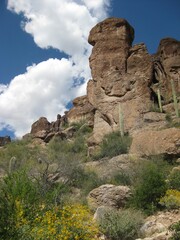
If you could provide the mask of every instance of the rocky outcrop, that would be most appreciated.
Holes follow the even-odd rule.
[[[159,130],[154,130],[140,131],[138,132],[133,134],[133,139],[132,144],[130,149],[130,153],[133,154],[144,155],[149,156],[147,155],[164,154],[180,156],[180,129],[174,128],[169,128],[157,131]]]
[[[180,41],[170,38],[161,39],[158,49],[157,53],[153,56],[154,76],[152,87],[153,91],[156,92],[158,88],[160,89],[162,101],[165,104],[172,100],[172,90],[171,81],[173,81],[177,93],[180,93]]]
[[[87,95],[74,99],[72,109],[63,116],[58,115],[57,120],[51,124],[44,117],[33,124],[31,132],[34,136],[44,139],[48,142],[54,135],[62,136],[61,133],[66,123],[78,122],[84,120],[93,128],[93,134],[88,140],[89,149],[93,152],[97,145],[101,142],[104,135],[120,128],[122,124],[121,118],[123,118],[123,127],[124,131],[129,133],[137,139],[146,137],[147,131],[157,131],[162,130],[167,127],[167,112],[175,123],[179,121],[175,114],[175,111],[172,100],[172,80],[178,97],[180,96],[180,42],[171,38],[162,39],[159,45],[157,53],[153,55],[149,54],[144,43],[137,44],[132,46],[134,35],[134,29],[125,19],[117,18],[108,18],[96,25],[90,32],[88,40],[93,47],[91,55],[89,59],[92,76],[87,85]],[[158,103],[157,90],[160,90],[160,92],[164,113],[152,112],[158,109]],[[138,151],[133,140],[133,153]],[[150,140],[150,146],[148,150],[152,150],[153,141]],[[172,138],[166,138],[166,143],[169,141],[170,146]],[[157,153],[166,151],[166,148],[160,150]],[[140,136],[145,129],[144,137]]]
[[[5,137],[0,137],[0,147],[4,146],[9,143],[11,142],[11,140],[10,136],[3,136]]]
[[[30,133],[34,135],[37,135],[38,133],[41,134],[41,132],[49,132],[50,128],[50,122],[46,119],[48,118],[42,117],[40,119],[33,123],[31,127],[31,131]]]
[[[95,26],[91,31],[89,37],[89,43],[93,46],[92,53],[90,57],[90,65],[93,79],[88,82],[87,93],[89,101],[96,108],[94,123],[94,136],[90,140],[90,144],[93,145],[93,142],[97,143],[101,141],[102,135],[116,129],[119,124],[119,105],[120,103],[125,120],[124,125],[126,132],[139,127],[143,121],[142,116],[143,112],[148,112],[151,102],[151,91],[149,87],[153,77],[153,65],[151,57],[148,53],[145,44],[139,44],[132,47],[131,45],[134,37],[134,30],[125,19],[109,18]]]
[[[73,106],[67,114],[68,122],[70,123],[75,122],[86,121],[89,125],[93,126],[94,122],[94,108],[90,102],[88,100],[87,95],[79,97],[78,97],[73,100]]]
[[[92,190],[89,194],[87,198],[88,204],[90,208],[91,209],[96,210],[98,207],[103,206],[117,209],[125,206],[125,204],[131,195],[131,191],[130,191],[129,187],[125,186],[117,186],[110,184],[106,184]]]
[[[57,116],[57,120],[50,123],[45,117],[41,117],[39,120],[32,124],[31,130],[30,134],[25,135],[24,138],[29,138],[30,136],[34,139],[41,139],[45,142],[47,143],[48,142],[55,136],[56,136],[62,139],[68,138],[72,137],[75,131],[74,127],[67,127],[65,130],[64,126],[68,124],[67,112],[65,112],[65,115],[61,116],[59,113]]]

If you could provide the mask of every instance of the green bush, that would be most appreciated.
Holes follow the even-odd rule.
[[[130,176],[127,172],[123,171],[120,171],[114,175],[110,181],[111,184],[118,185],[124,185],[126,186],[131,185],[132,181]]]
[[[148,214],[150,214],[154,212],[159,206],[159,201],[161,197],[165,194],[167,188],[165,180],[165,176],[158,166],[155,163],[149,162],[145,164],[144,165],[139,173],[139,177],[134,186],[134,192],[133,196],[131,200],[131,204],[135,207],[143,210]]]
[[[113,132],[104,136],[102,143],[100,145],[100,151],[95,158],[98,159],[105,157],[111,157],[116,156],[121,154],[125,154],[128,153],[130,145],[132,140],[130,136],[121,136],[120,132]]]
[[[12,172],[22,168],[22,166],[24,167],[34,160],[35,163],[37,157],[39,153],[39,148],[37,147],[31,147],[28,145],[30,142],[31,141],[21,140],[16,140],[6,145],[6,147],[0,151],[0,166],[8,172]],[[13,158],[13,162],[12,160]]]
[[[22,202],[25,215],[29,217],[30,218],[32,217],[35,211],[36,205],[39,199],[39,195],[37,189],[37,188],[34,183],[30,180],[25,172],[26,171],[19,171],[12,174],[11,174],[4,178],[5,179],[1,182],[0,191],[0,231],[1,239],[20,239],[19,233],[17,227],[17,221],[18,215],[17,202]]]
[[[168,177],[168,188],[173,189],[179,190],[180,192],[180,171],[178,168],[177,170],[173,170]]]
[[[168,209],[177,209],[175,208],[179,209],[180,207],[180,191],[176,190],[168,189],[166,192],[165,196],[164,196],[161,198],[159,203],[163,206],[164,206]]]
[[[180,220],[179,222],[172,224],[169,229],[174,232],[173,233],[173,234],[171,238],[169,239],[172,240],[179,240],[180,238]]]
[[[142,212],[131,209],[126,209],[122,210],[118,210],[120,211],[114,210],[108,210],[100,221],[100,230],[109,238],[107,239],[116,240],[120,240],[118,239],[125,240],[135,240],[138,235],[139,230],[143,222],[143,217]]]

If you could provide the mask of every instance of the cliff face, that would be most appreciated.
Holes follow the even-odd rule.
[[[134,36],[134,30],[125,19],[109,18],[98,24],[91,30],[88,41],[93,46],[92,53],[89,60],[92,73],[92,80],[88,81],[87,94],[89,101],[96,109],[94,119],[94,134],[90,141],[90,145],[99,143],[105,133],[115,130],[119,127],[119,104],[123,113],[125,131],[130,132],[140,128],[144,125],[144,114],[150,111],[153,105],[157,103],[157,89],[160,89],[161,97],[163,104],[169,103],[172,99],[171,80],[173,80],[178,94],[180,93],[180,84],[178,78],[180,71],[180,42],[169,38],[161,40],[157,53],[151,56],[148,52],[144,43],[131,46]]]
[[[161,40],[156,54],[150,56],[144,43],[137,44],[132,46],[134,35],[134,29],[125,19],[115,18],[108,18],[95,26],[90,32],[88,41],[93,47],[89,61],[92,74],[92,79],[88,81],[87,90],[87,95],[77,98],[73,101],[74,107],[62,118],[58,119],[53,125],[48,123],[48,131],[56,133],[61,131],[61,127],[54,129],[54,125],[62,126],[65,119],[69,123],[76,121],[85,120],[93,127],[93,134],[88,143],[90,147],[98,144],[106,133],[119,129],[120,125],[120,109],[124,119],[124,131],[133,135],[142,130],[158,130],[165,127],[165,114],[155,113],[151,110],[158,105],[157,89],[160,93],[163,107],[166,113],[170,113],[173,118],[175,113],[172,101],[172,80],[178,97],[180,94],[180,42],[171,38],[166,38]],[[180,138],[179,128],[177,130],[178,134],[177,138]],[[33,124],[31,133],[35,132]]]

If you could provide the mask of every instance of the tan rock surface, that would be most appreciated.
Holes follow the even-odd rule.
[[[171,80],[173,80],[177,94],[178,96],[180,93],[180,41],[170,38],[166,38],[161,40],[156,54],[154,57],[154,64],[156,83],[152,85],[152,87],[156,93],[157,88],[161,89],[161,93],[162,99],[164,103],[168,103],[172,98]]]
[[[131,196],[131,192],[129,187],[125,186],[117,186],[110,184],[106,184],[92,190],[88,195],[87,199],[90,209],[96,210],[98,207],[103,206],[115,208],[117,208],[117,209],[125,206],[125,204],[130,196]]]
[[[50,122],[46,119],[48,118],[42,117],[41,118],[32,124],[31,129],[31,134],[33,134],[33,135],[38,133],[39,132],[44,131],[48,132],[50,129]]]
[[[94,121],[94,108],[90,103],[88,100],[87,96],[86,95],[84,96],[78,97],[73,100],[73,106],[67,114],[68,121],[69,123],[81,121],[86,121],[91,125],[93,125]]]
[[[176,128],[167,128],[169,129],[155,130],[140,131],[133,134],[133,139],[132,144],[130,148],[130,153],[133,154],[145,155],[162,154],[179,155],[180,153],[180,129]]]
[[[90,65],[93,79],[89,81],[87,88],[87,93],[89,101],[96,108],[95,117],[93,142],[91,138],[91,145],[98,143],[101,141],[103,135],[118,128],[119,122],[119,104],[120,102],[125,121],[125,132],[138,127],[139,127],[143,121],[142,114],[148,111],[151,105],[150,100],[151,91],[149,87],[152,79],[153,71],[153,67],[151,59],[144,44],[140,44],[130,47],[134,37],[134,30],[125,19],[109,18],[98,24],[91,30],[89,37],[89,43],[93,45],[92,53],[90,57]]]
[[[175,211],[159,212],[157,214],[150,216],[146,219],[144,224],[141,229],[141,234],[145,237],[137,240],[166,240],[170,239],[171,235],[171,233],[168,228],[174,223],[178,222],[180,219],[180,211],[178,210],[173,210]]]

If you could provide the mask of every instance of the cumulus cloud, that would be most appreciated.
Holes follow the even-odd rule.
[[[75,97],[81,95],[85,94],[86,83],[90,76],[90,72],[88,60],[92,47],[88,44],[87,40],[90,29],[99,21],[107,16],[108,7],[110,6],[110,0],[37,0],[8,0],[7,8],[12,11],[18,14],[22,14],[24,18],[22,25],[23,30],[32,35],[35,43],[40,47],[45,49],[54,48],[67,55],[67,59],[50,59],[33,66],[28,67],[26,72],[14,78],[8,86],[0,84],[0,110],[1,114],[0,121],[0,126],[1,130],[5,126],[9,126],[13,128],[17,137],[21,136],[29,131],[32,122],[42,116],[46,116],[49,120],[53,120],[58,113],[62,114],[66,107],[67,103]]]

